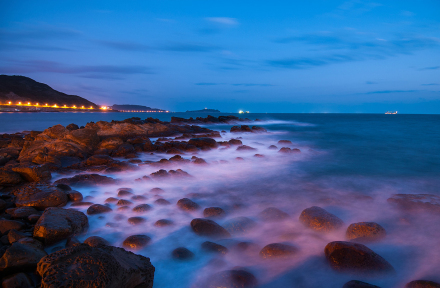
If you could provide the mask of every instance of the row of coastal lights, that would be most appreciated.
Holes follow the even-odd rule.
[[[40,107],[55,108],[61,108],[80,109],[94,109],[92,105],[88,108],[87,108],[84,106],[78,107],[75,105],[74,105],[70,107],[66,105],[62,106],[58,106],[57,104],[51,105],[50,105],[47,103],[43,105],[38,103],[34,104],[30,104],[32,103],[30,102],[25,103],[19,102],[16,104],[14,104],[10,101],[5,104],[9,105],[26,106]],[[102,107],[99,109],[103,109],[105,110],[108,108],[106,107]]]

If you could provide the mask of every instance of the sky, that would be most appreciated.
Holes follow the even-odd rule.
[[[361,0],[274,1],[166,1],[134,1],[32,0],[10,1],[0,0],[0,74],[27,76],[64,93],[82,96],[100,105],[137,104],[173,111],[181,111],[211,108],[226,112],[245,110],[252,112],[309,113],[380,113],[397,110],[401,113],[440,113],[440,0],[365,1]]]

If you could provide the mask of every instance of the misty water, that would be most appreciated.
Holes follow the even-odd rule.
[[[149,257],[156,269],[153,287],[197,287],[215,273],[237,267],[241,267],[256,276],[260,287],[342,287],[345,282],[356,279],[383,287],[402,287],[409,281],[426,278],[440,283],[440,216],[426,213],[406,213],[393,207],[386,200],[394,193],[426,193],[440,195],[440,115],[322,114],[247,114],[250,119],[262,119],[256,125],[265,127],[269,133],[229,133],[231,125],[204,125],[210,129],[229,132],[222,133],[222,141],[240,137],[243,144],[258,149],[254,151],[236,151],[234,147],[199,152],[195,155],[206,160],[209,165],[197,165],[190,163],[178,163],[164,167],[142,164],[137,171],[122,172],[106,175],[120,180],[120,184],[85,188],[74,188],[83,194],[86,201],[103,204],[109,196],[134,202],[125,210],[113,203],[109,204],[113,211],[109,213],[89,216],[90,228],[78,238],[83,241],[90,236],[101,236],[115,246],[122,247],[123,240],[130,235],[143,234],[150,236],[152,241],[144,248],[132,252]],[[393,265],[396,274],[375,277],[338,273],[331,269],[324,257],[324,247],[331,241],[346,241],[345,232],[348,225],[357,222],[377,222],[387,230],[386,239],[366,245]],[[65,125],[72,123],[83,125],[90,121],[123,119],[134,116],[144,118],[151,116],[168,121],[171,116],[188,117],[201,116],[187,113],[178,114],[80,113],[22,113],[18,114],[0,114],[0,122],[12,124],[7,127],[2,125],[1,132],[40,130],[59,123]],[[189,224],[193,218],[203,218],[203,208],[220,207],[226,211],[226,217],[214,221],[227,228],[231,219],[244,216],[254,221],[255,225],[244,231],[232,231],[230,238],[213,240],[193,234]],[[319,206],[341,218],[345,223],[342,229],[331,233],[323,234],[304,227],[298,220],[301,211],[312,206]],[[276,242],[294,245],[300,252],[294,257],[287,260],[267,260],[260,257],[259,252],[265,245]],[[182,169],[193,177],[155,179],[148,181],[134,181],[144,176],[162,169]],[[258,214],[268,207],[275,207],[289,214],[289,218],[279,222],[264,222]],[[208,240],[223,245],[230,251],[225,255],[205,252],[200,244]],[[181,211],[175,204],[183,197],[189,198],[202,207],[196,212]],[[194,258],[186,261],[172,259],[171,252],[178,247],[186,247],[195,254]],[[119,188],[130,188],[135,195],[143,195],[147,200],[137,201],[117,196]],[[157,161],[174,155],[144,153],[138,158],[144,161]],[[144,203],[151,205],[152,209],[144,213],[131,212],[133,207]],[[299,148],[302,153],[285,155],[277,152],[282,147]],[[126,219],[134,216],[144,217],[147,221],[138,225],[130,225]],[[173,220],[173,225],[162,227],[153,226],[158,219]],[[251,242],[250,248],[240,252],[235,246],[240,242]],[[171,205],[158,205],[153,202],[160,197],[169,201]],[[293,141],[291,145],[277,143],[281,139]],[[160,193],[149,191],[157,187],[164,190]],[[85,213],[88,207],[73,207]],[[66,176],[54,174],[53,181]],[[189,159],[194,155],[187,153],[182,158]],[[277,150],[268,149],[269,145],[277,145]],[[265,157],[254,157],[258,153]]]

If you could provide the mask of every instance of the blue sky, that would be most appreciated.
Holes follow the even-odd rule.
[[[440,113],[440,1],[361,1],[168,1],[67,1],[28,1],[0,1],[0,74],[25,75],[65,93],[79,95],[100,104],[140,104],[175,111],[209,108],[216,108],[226,112],[235,112],[241,109],[253,112],[382,112],[389,110],[397,110],[403,113]]]

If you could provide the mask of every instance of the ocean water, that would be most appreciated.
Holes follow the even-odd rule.
[[[152,238],[150,245],[134,252],[149,257],[156,268],[154,287],[202,287],[213,274],[236,267],[242,267],[256,276],[260,287],[321,287],[340,288],[348,280],[360,280],[383,287],[404,287],[405,283],[417,279],[429,279],[440,283],[440,219],[439,215],[405,213],[388,204],[386,199],[397,193],[427,193],[440,195],[440,115],[321,114],[246,114],[248,118],[262,120],[251,124],[266,127],[268,134],[243,133],[239,134],[222,133],[223,140],[240,137],[244,144],[258,149],[254,151],[236,151],[234,147],[201,152],[196,155],[206,160],[209,165],[175,164],[164,169],[182,169],[194,177],[139,182],[133,180],[161,169],[150,165],[139,166],[139,170],[105,175],[121,180],[121,184],[77,189],[92,202],[103,204],[108,197],[117,197],[117,188],[130,187],[135,194],[147,196],[146,201],[136,202],[125,211],[112,204],[112,213],[89,216],[90,227],[87,233],[79,237],[81,241],[92,235],[101,236],[116,246],[121,246],[126,237],[136,234],[145,234]],[[325,261],[324,246],[331,241],[345,240],[345,228],[354,222],[377,222],[387,230],[387,237],[381,241],[366,245],[385,258],[396,270],[395,274],[377,277],[340,273],[333,271]],[[0,115],[1,131],[42,130],[57,123],[83,125],[90,121],[121,119],[132,117],[153,117],[168,121],[171,116],[186,117],[197,117],[205,114],[181,113],[166,114],[156,113],[38,113],[4,114]],[[204,252],[200,244],[210,239],[194,235],[189,225],[191,219],[203,217],[203,208],[215,206],[222,207],[227,213],[225,218],[216,221],[227,228],[229,221],[237,217],[247,217],[254,221],[254,226],[244,231],[234,231],[231,238],[210,240],[228,247],[229,251],[225,256]],[[318,233],[304,227],[298,220],[301,210],[312,206],[319,206],[341,218],[345,224],[343,229],[327,234]],[[259,250],[269,243],[288,243],[297,247],[300,252],[293,258],[286,260],[267,260],[259,258]],[[291,215],[286,221],[268,223],[261,220],[259,213],[269,207],[276,207]],[[203,207],[196,212],[186,212],[176,208],[176,202],[186,196]],[[186,261],[172,260],[171,251],[178,247],[186,247],[196,255],[193,259]],[[271,145],[299,148],[302,153],[286,155],[267,148]],[[145,153],[138,157],[144,161],[156,161],[173,155]],[[144,214],[133,213],[130,208],[142,203],[149,204],[154,208]],[[140,216],[146,219],[145,223],[134,226],[128,223],[127,217]],[[156,228],[153,224],[159,219],[171,219],[175,225]],[[242,241],[254,243],[253,247],[243,252],[233,248]],[[232,125],[205,125],[211,129],[228,131]],[[163,197],[172,203],[166,206],[157,206],[153,201]],[[157,195],[149,191],[157,186],[165,191]],[[291,140],[293,145],[278,145],[280,139]],[[65,176],[54,174],[54,180]],[[257,152],[265,157],[253,157]],[[181,155],[188,159],[194,155]],[[245,161],[239,161],[235,157],[242,157]],[[76,208],[84,212],[86,208]]]

